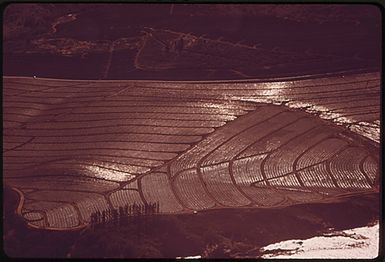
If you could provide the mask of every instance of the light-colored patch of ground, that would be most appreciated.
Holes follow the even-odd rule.
[[[375,223],[377,224],[341,231],[332,232],[324,235],[302,240],[288,240],[266,246],[260,250],[264,253],[261,257],[267,259],[271,258],[275,259],[286,258],[296,258],[311,259],[320,258],[327,259],[331,258],[336,259],[371,259],[376,258],[379,254],[379,222]]]

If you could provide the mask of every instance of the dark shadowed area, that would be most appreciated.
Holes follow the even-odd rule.
[[[85,79],[144,79],[189,80],[257,78],[304,75],[318,73],[328,73],[337,71],[378,69],[380,65],[380,38],[381,22],[378,8],[373,5],[237,5],[159,4],[34,4],[22,5],[12,4],[5,9],[4,24],[4,74],[58,78]],[[185,36],[184,47],[180,50],[171,50],[171,42]]]

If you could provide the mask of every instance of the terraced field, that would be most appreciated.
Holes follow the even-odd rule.
[[[60,230],[74,229],[87,226],[92,212],[134,203],[159,201],[161,213],[177,213],[216,208],[248,207],[271,208],[301,203],[331,201],[338,197],[369,192],[378,192],[379,172],[380,73],[373,72],[356,74],[347,73],[339,76],[309,77],[265,80],[194,82],[140,81],[83,81],[16,77],[4,77],[3,100],[3,170],[5,183],[20,193],[21,199],[17,211],[33,227]]]

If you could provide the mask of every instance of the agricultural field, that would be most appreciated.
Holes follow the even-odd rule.
[[[380,74],[376,72],[363,73],[344,73],[339,75],[309,76],[273,79],[255,79],[232,81],[65,80],[25,77],[3,77],[3,177],[5,183],[19,193],[20,199],[17,212],[31,227],[56,230],[68,230],[86,227],[93,212],[106,210],[128,204],[158,202],[161,214],[177,214],[225,208],[275,208],[305,203],[321,203],[347,196],[379,192],[380,86]],[[140,53],[138,63],[150,65]],[[147,40],[144,48],[153,43]]]

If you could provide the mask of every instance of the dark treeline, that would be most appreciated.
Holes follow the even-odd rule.
[[[137,204],[135,201],[134,204],[121,206],[117,208],[111,208],[106,210],[93,212],[90,217],[91,217],[90,224],[93,229],[96,226],[103,226],[109,224],[109,225],[118,226],[126,224],[131,220],[136,221],[138,217],[147,216],[151,216],[159,213],[159,202],[151,202],[143,204]]]

